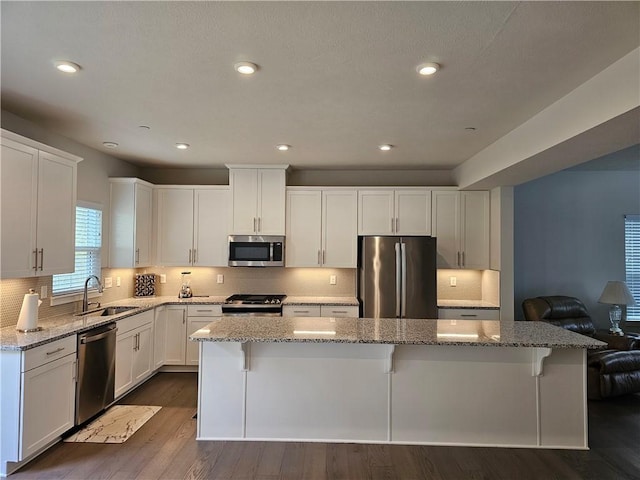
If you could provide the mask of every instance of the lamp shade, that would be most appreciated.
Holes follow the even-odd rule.
[[[636,303],[634,298],[625,283],[621,281],[609,281],[606,285],[598,301],[599,303],[617,305],[635,305]]]

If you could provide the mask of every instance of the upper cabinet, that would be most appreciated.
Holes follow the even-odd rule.
[[[228,242],[229,204],[229,187],[207,186],[195,187],[172,186],[172,187],[155,187],[157,223],[157,240],[156,263],[163,266],[228,266]]]
[[[289,165],[277,165],[260,168],[228,165],[229,169],[229,181],[231,189],[231,234],[260,235],[285,235],[285,229],[286,169]]]
[[[314,267],[355,268],[357,264],[357,195],[354,189],[322,189],[301,187],[287,189],[286,267]]]
[[[111,268],[133,268],[150,266],[153,262],[152,253],[152,219],[153,185],[149,183],[136,178],[110,178],[110,221],[109,264]]]
[[[490,192],[482,191],[433,190],[432,223],[432,235],[437,238],[437,246],[438,254],[437,263],[440,268],[490,269]]]
[[[0,156],[1,184],[0,211],[1,217],[1,278],[15,278],[56,274],[73,272],[75,260],[75,219],[77,172],[77,164],[81,158],[3,130],[0,138],[1,152]]]
[[[358,195],[358,235],[431,235],[431,190],[424,188],[407,188],[405,189],[389,189],[359,190]]]

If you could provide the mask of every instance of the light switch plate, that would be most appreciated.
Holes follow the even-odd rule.
[[[48,289],[47,285],[42,285],[41,288],[40,299],[44,299],[47,298],[48,294]]]
[[[160,274],[160,282],[161,284],[165,284],[166,282],[166,274]]]
[[[457,286],[457,277],[453,276],[451,276],[450,279],[450,286],[454,287]]]
[[[222,274],[218,274],[217,277],[217,283],[219,284],[223,284],[224,282],[224,275]]]
[[[337,281],[337,276],[335,275],[330,275],[330,279],[329,281],[330,285],[336,285]]]
[[[112,277],[105,277],[104,280],[104,288],[112,288]]]
[[[119,277],[116,277],[116,286],[119,287],[121,286],[121,277],[117,276]]]

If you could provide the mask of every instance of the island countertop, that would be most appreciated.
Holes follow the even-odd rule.
[[[446,345],[517,347],[579,348],[598,349],[606,347],[606,343],[542,322],[504,322],[488,320],[466,320],[390,319],[314,317],[255,317],[223,317],[198,330],[189,337],[190,341],[231,342],[291,342],[385,344]]]

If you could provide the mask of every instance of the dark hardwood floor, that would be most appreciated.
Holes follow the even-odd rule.
[[[426,479],[584,479],[605,480],[640,479],[640,394],[607,401],[589,403],[590,451],[458,447],[260,442],[195,442],[196,421],[192,418],[196,411],[197,395],[196,374],[174,373],[160,373],[119,402],[129,404],[159,405],[164,407],[124,444],[59,443],[11,476],[14,480],[31,479],[267,479]]]

